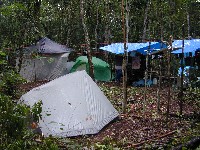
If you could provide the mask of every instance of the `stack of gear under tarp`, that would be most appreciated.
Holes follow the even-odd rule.
[[[145,79],[141,79],[141,80],[133,82],[132,85],[132,86],[137,87],[141,87],[145,86]],[[149,86],[153,85],[153,81],[149,79],[147,79],[146,84],[148,86]]]

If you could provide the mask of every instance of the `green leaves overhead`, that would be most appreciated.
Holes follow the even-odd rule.
[[[71,47],[76,49],[80,48],[80,45],[84,43],[84,36],[80,18],[80,0],[67,0],[69,1],[61,0],[56,1],[38,0],[22,0],[12,1],[2,0],[0,4],[0,34],[1,32],[0,43],[1,47],[12,47],[15,49],[20,47],[23,45],[30,45],[36,42],[41,36],[47,36],[52,39],[63,44],[66,44]],[[177,39],[182,37],[181,27],[183,23],[189,27],[185,29],[186,35],[190,35],[194,38],[200,36],[200,3],[195,0],[172,0],[168,1],[162,0],[159,1],[155,0],[151,0],[150,6],[150,10],[148,11],[146,25],[146,39],[154,39],[158,40],[162,38],[166,41],[171,34]],[[84,5],[85,7],[86,21],[89,34],[91,40],[100,43],[106,42],[108,40],[111,42],[122,42],[123,36],[122,37],[121,21],[122,17],[121,12],[121,1],[117,0],[103,0],[101,1],[87,0]],[[128,0],[129,16],[129,42],[136,42],[141,41],[144,27],[144,22],[145,12],[147,5],[147,0]],[[189,13],[189,23],[187,19]]]

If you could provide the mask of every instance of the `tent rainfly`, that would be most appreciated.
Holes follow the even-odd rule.
[[[45,37],[41,39],[35,44],[37,45],[33,45],[25,48],[27,52],[37,52],[43,54],[55,54],[64,53],[68,53],[72,51],[72,49],[67,47],[66,45],[62,45],[54,41],[53,41],[46,37]]]
[[[38,41],[36,45],[33,45],[24,49],[24,53],[30,55],[27,55],[28,57],[25,56],[22,61],[21,67],[19,71],[21,76],[27,80],[29,81],[46,80],[52,80],[68,73],[69,73],[69,69],[65,67],[68,62],[68,57],[72,49],[53,41],[46,37],[45,37]],[[35,58],[32,58],[30,54],[34,52],[42,54],[48,54],[48,55]],[[17,62],[16,66],[20,65],[19,64],[19,58],[15,61]]]
[[[110,81],[111,79],[111,72],[110,65],[104,61],[98,58],[94,57],[92,57],[92,61],[94,68],[94,76],[96,80],[101,81]],[[79,56],[76,60],[73,66],[70,71],[71,72],[79,71],[82,70],[86,70],[88,74],[89,72],[89,67],[88,60],[86,56]]]
[[[44,136],[48,137],[50,135],[57,137],[67,137],[80,135],[91,134],[96,134],[107,124],[119,115],[119,114],[96,84],[85,71],[76,71],[78,72],[71,73],[56,79],[52,81],[33,89],[24,95],[20,98],[20,102],[32,106],[41,99],[43,103],[42,108],[42,120],[39,121],[39,125],[44,135]]]

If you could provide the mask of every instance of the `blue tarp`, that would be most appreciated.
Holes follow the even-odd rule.
[[[144,48],[137,49],[137,52],[139,52],[144,55],[148,54],[147,53],[147,49],[150,54],[151,52],[160,50],[164,48],[167,48],[167,45],[161,42],[151,42],[149,43],[148,41],[148,45],[143,47]]]
[[[123,54],[124,52],[124,43],[112,43],[112,44],[102,47],[99,48],[102,50],[104,50],[112,53],[119,54]],[[147,43],[128,43],[126,44],[127,50],[127,52],[133,51],[137,49],[141,48]]]
[[[183,75],[185,76],[189,76],[189,70],[194,67],[189,66],[185,66],[184,68]],[[183,68],[179,67],[178,72],[178,76],[181,76],[182,69]]]
[[[136,51],[141,53],[142,54],[146,55],[146,51],[149,50],[149,52],[156,51],[154,50],[159,50],[163,48],[164,48],[168,47],[164,44],[160,42],[148,42],[144,43],[128,43],[126,44],[127,48],[127,52]],[[124,52],[124,43],[112,43],[112,44],[102,47],[99,48],[102,50],[103,50],[111,52],[117,54],[123,54]]]
[[[194,55],[196,50],[200,49],[200,39],[193,39],[191,40],[184,40],[184,53],[188,53],[190,52]],[[172,53],[177,54],[182,53],[182,46],[183,40],[176,40],[172,43],[172,47],[175,48],[181,48],[177,50],[172,52]]]

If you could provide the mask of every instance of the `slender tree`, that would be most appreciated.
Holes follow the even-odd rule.
[[[124,5],[124,0],[122,0],[122,6],[121,4],[122,10],[122,29],[123,33],[124,47],[123,63],[122,65],[123,79],[123,97],[122,108],[122,112],[125,113],[126,113],[127,101],[127,40],[126,35],[127,37],[126,33],[125,20]]]
[[[92,61],[91,49],[90,44],[90,40],[88,30],[86,24],[86,18],[84,6],[85,2],[85,0],[81,0],[80,3],[80,13],[82,22],[83,28],[85,34],[85,38],[86,44],[87,53],[89,68],[89,75],[90,75],[93,80],[94,78],[94,69]]]
[[[95,49],[97,52],[98,40],[98,34],[99,20],[99,2],[100,1],[96,0],[97,7],[96,8],[96,20],[95,33]]]
[[[167,61],[168,66],[167,67],[168,71],[167,69],[168,83],[168,90],[167,105],[167,120],[166,118],[167,122],[169,118],[170,105],[171,99],[171,81],[170,76],[171,78],[171,71],[170,73],[171,67],[171,57],[172,47],[172,43],[173,39],[171,35],[170,38],[170,43],[169,41],[170,46],[170,49],[168,49],[167,54],[168,58],[167,56],[168,62]]]
[[[161,70],[162,65],[161,67],[162,56],[159,56],[158,60],[159,58],[159,69],[158,73],[159,71],[158,75],[159,74],[158,86],[157,89],[158,87],[157,92],[157,111],[159,114],[160,110],[160,94],[162,79],[162,68]]]
[[[183,84],[184,76],[183,78],[184,67],[184,63],[183,65],[184,59],[184,46],[185,48],[184,41],[185,32],[184,29],[185,31],[184,27],[184,23],[182,26],[182,54],[181,58],[182,56],[181,61],[181,82],[180,93],[179,98],[180,98],[179,102],[180,110],[180,115],[182,115],[182,110],[183,112],[182,108],[183,110]]]
[[[150,8],[151,0],[148,0],[147,5],[145,11],[144,20],[143,25],[143,29],[142,42],[145,42],[146,38],[147,26],[148,15]]]

